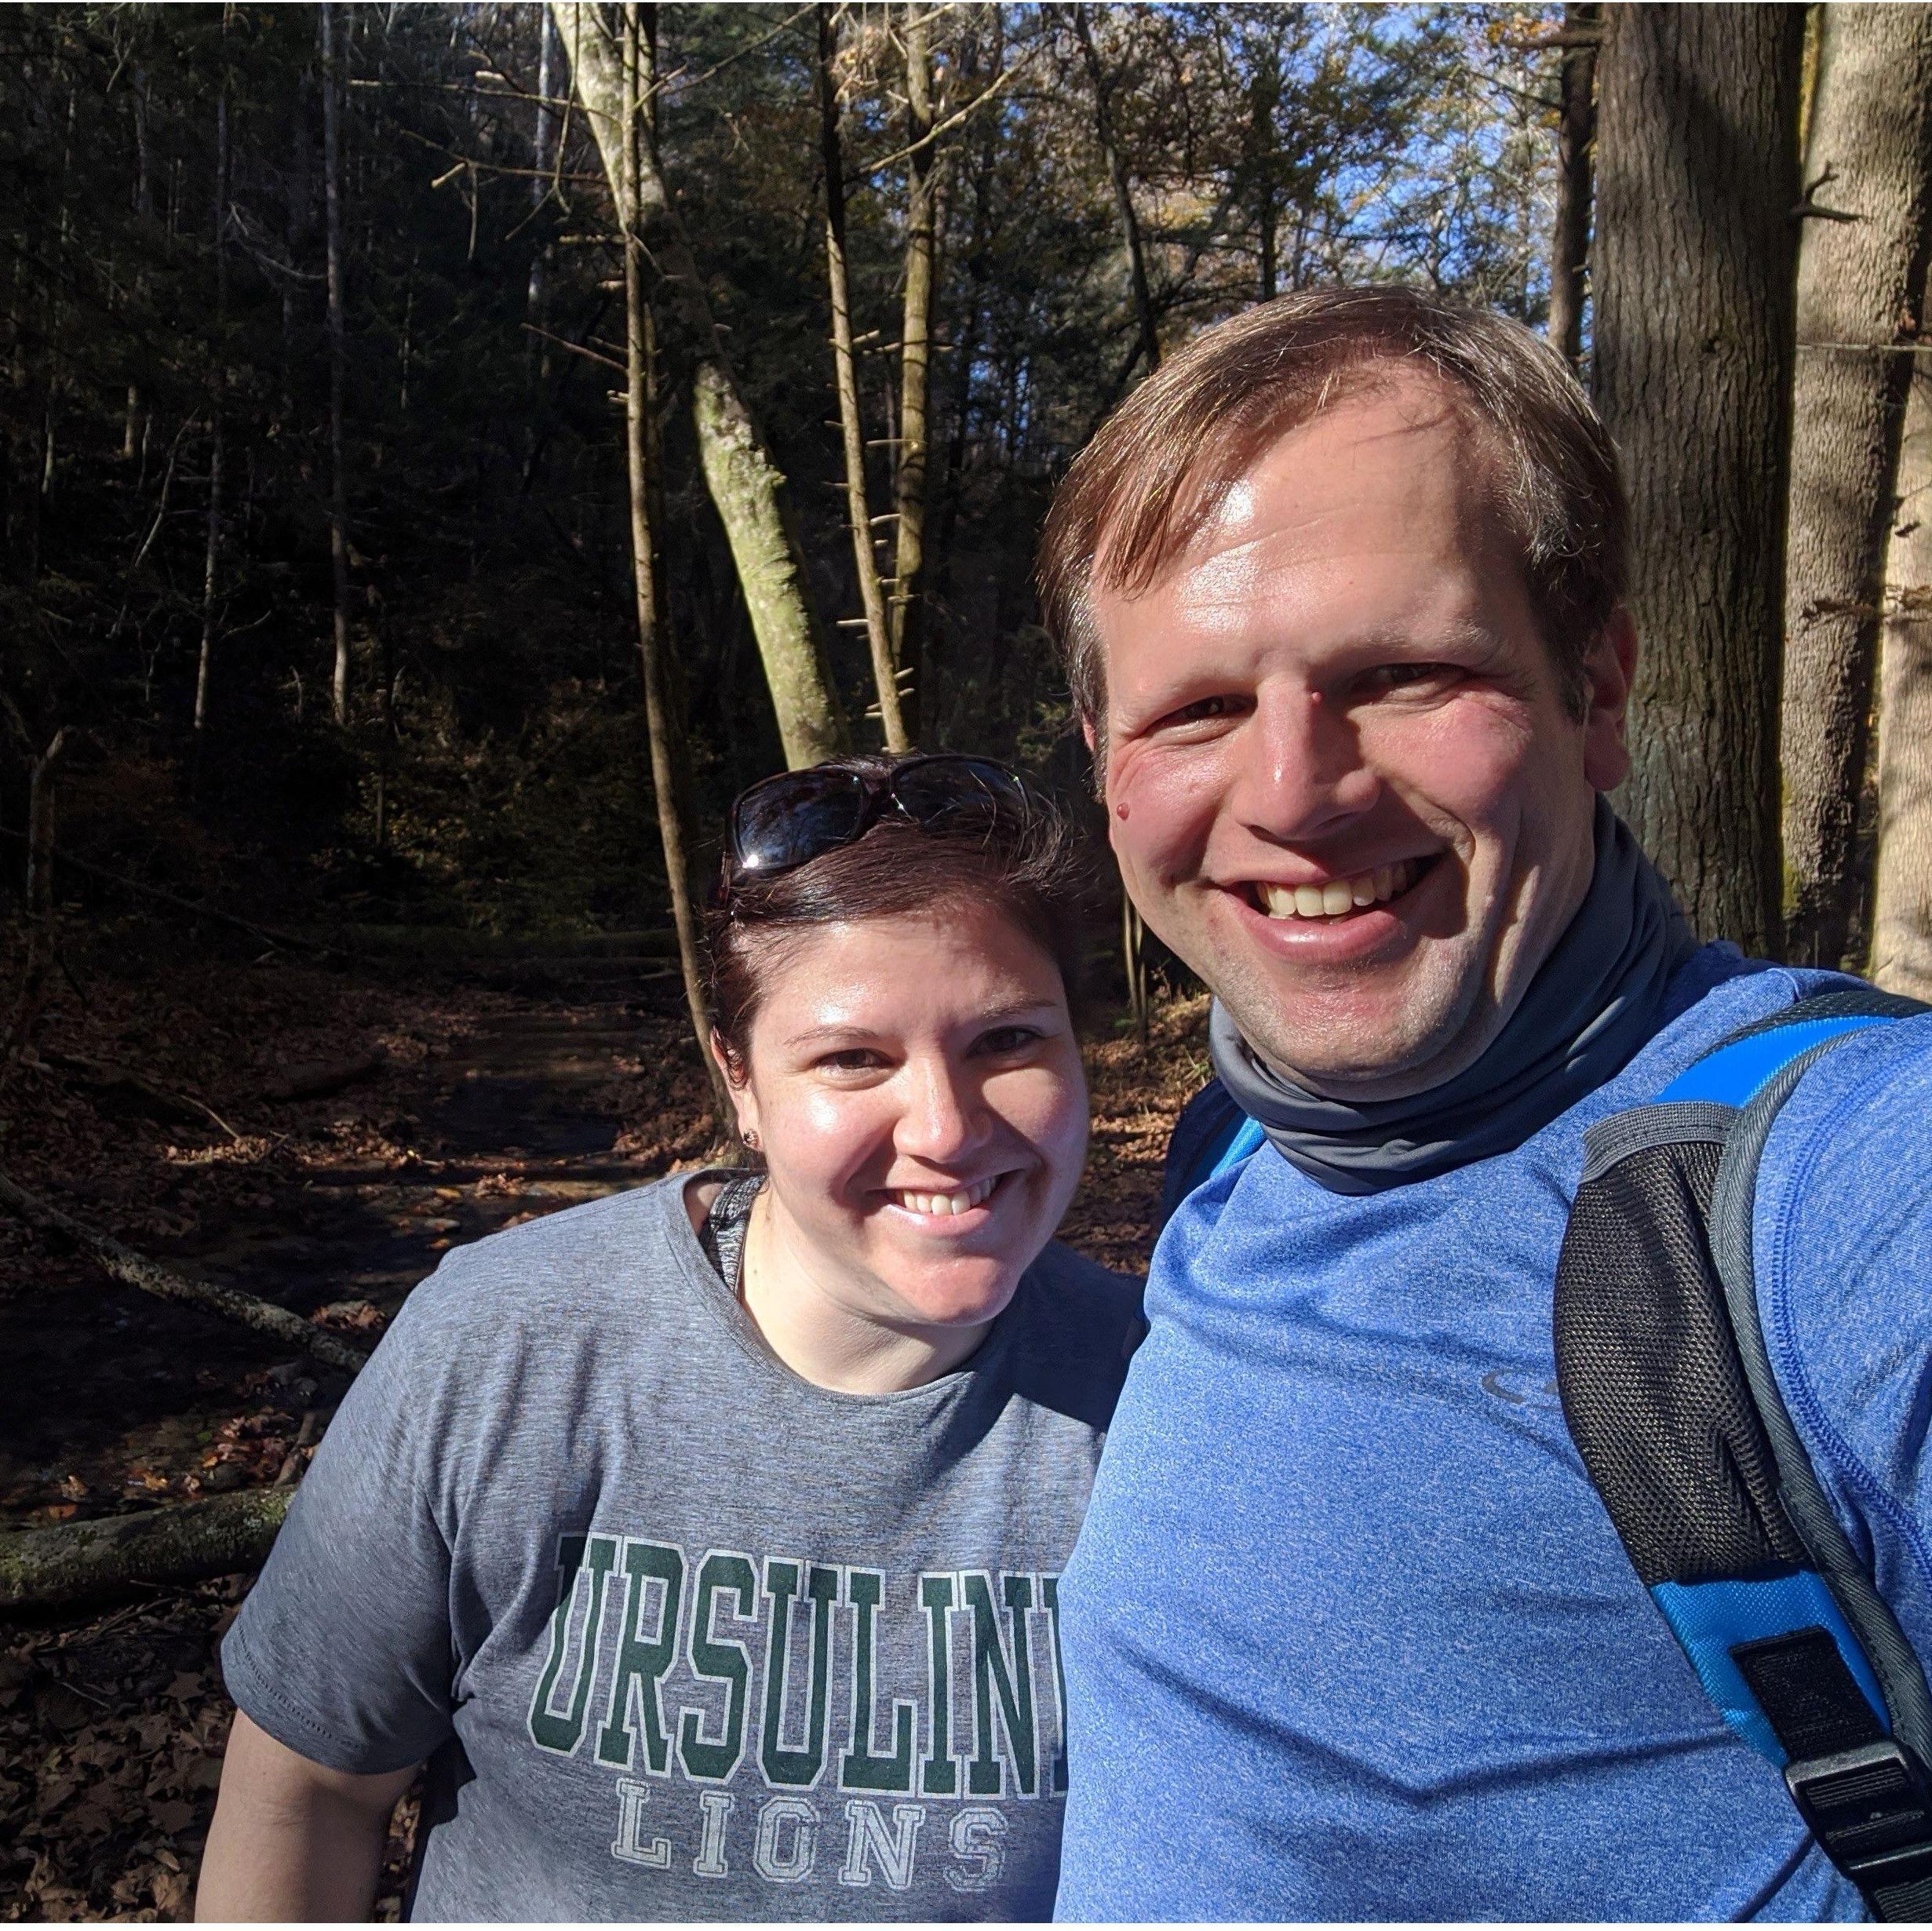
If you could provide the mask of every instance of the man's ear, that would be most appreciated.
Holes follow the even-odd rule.
[[[1628,774],[1631,761],[1625,740],[1628,708],[1639,647],[1635,623],[1627,607],[1620,604],[1609,619],[1584,662],[1584,771],[1593,789],[1602,793],[1613,790]]]

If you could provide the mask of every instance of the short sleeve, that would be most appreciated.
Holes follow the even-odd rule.
[[[449,1736],[454,1665],[451,1630],[450,1537],[436,1518],[432,1452],[448,1452],[441,1397],[450,1364],[443,1324],[428,1311],[441,1278],[417,1288],[352,1385],[326,1431],[260,1578],[221,1646],[223,1670],[233,1700],[263,1730],[301,1755],[330,1768],[354,1773],[381,1773],[421,1762]]]
[[[1760,1164],[1753,1243],[1760,1321],[1781,1391],[1833,1507],[1920,1654],[1932,1656],[1932,1015],[1883,1026],[1824,1056],[1806,1073],[1773,1126]]]

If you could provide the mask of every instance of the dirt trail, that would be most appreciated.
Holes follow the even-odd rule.
[[[209,1237],[174,1249],[170,1260],[308,1316],[336,1309],[335,1324],[374,1335],[447,1248],[477,1240],[508,1222],[640,1183],[647,1170],[616,1149],[622,1130],[616,1090],[643,1053],[661,1046],[661,1029],[620,1003],[563,1000],[486,1018],[453,1055],[388,1077],[383,1097],[385,1124],[408,1133],[400,1159],[315,1168],[293,1184],[271,1182]],[[9,1312],[12,1397],[0,1451],[0,1492],[16,1520],[49,1490],[111,1496],[134,1468],[177,1481],[223,1425],[251,1397],[291,1394],[298,1408],[340,1393],[340,1379],[287,1360],[285,1346],[199,1311],[164,1303],[85,1273],[78,1282],[51,1287],[30,1312],[16,1302]]]

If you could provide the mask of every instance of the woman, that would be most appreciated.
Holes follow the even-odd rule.
[[[1130,1287],[1048,1241],[1080,1177],[1087,1096],[1070,1008],[1078,887],[1063,823],[1001,766],[952,756],[844,760],[765,782],[738,800],[711,938],[716,1052],[756,1169],[686,1175],[505,1232],[450,1257],[408,1302],[338,1415],[223,1657],[238,1715],[197,1904],[206,1918],[366,1916],[390,1812],[423,1758],[431,1764],[412,1915],[428,1918],[1043,1918],[1052,1909],[1066,1772],[1056,1593],[1138,1322]]]

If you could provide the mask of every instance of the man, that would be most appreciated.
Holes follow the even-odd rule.
[[[1609,439],[1557,358],[1514,324],[1405,290],[1292,295],[1207,332],[1130,397],[1074,467],[1048,521],[1041,583],[1099,776],[1123,878],[1147,923],[1212,988],[1216,1071],[1270,1143],[1188,1197],[1161,1237],[1148,1288],[1149,1320],[1063,1595],[1073,1774],[1059,1913],[1074,1919],[1861,1917],[1858,1895],[1811,1845],[1777,1774],[1721,1722],[1634,1572],[1569,1440],[1553,1386],[1551,1288],[1589,1124],[1648,1099],[1722,1037],[1830,981],[1695,945],[1661,880],[1602,799],[1625,775],[1624,713],[1637,642],[1624,603],[1625,516]],[[1925,1356],[1932,1221],[1919,1150],[1932,1087],[1931,1021],[1879,1027],[1810,1075],[1768,1149],[1759,1193],[1795,1233],[1761,1263],[1760,1295],[1784,1324],[1775,1361],[1826,1483],[1918,1648],[1932,1654],[1923,1474]],[[1806,1164],[1807,1130],[1831,1121],[1832,1161]]]

